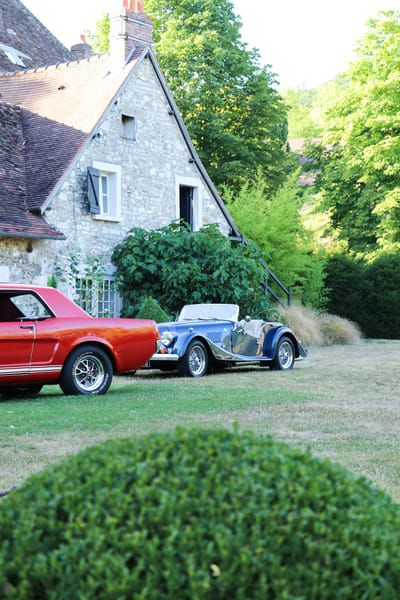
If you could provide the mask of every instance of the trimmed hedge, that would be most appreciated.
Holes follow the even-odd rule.
[[[348,256],[342,255],[331,257],[327,264],[327,271],[326,285],[329,291],[328,310],[332,313],[356,322],[367,337],[396,339],[400,339],[400,254],[387,254],[377,258],[371,263],[353,259]]]
[[[364,479],[356,479],[343,469],[270,440],[262,440],[249,433],[242,434],[223,431],[178,431],[173,434],[159,434],[132,440],[116,440],[87,450],[29,480],[24,487],[7,497],[0,506],[0,597],[10,599],[169,599],[173,600],[258,599],[320,599],[400,598],[400,534],[399,509],[388,497]]]

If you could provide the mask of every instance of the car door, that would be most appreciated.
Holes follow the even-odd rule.
[[[0,384],[18,381],[20,377],[24,378],[28,375],[31,362],[35,336],[35,326],[34,322],[25,322],[21,313],[12,301],[12,293],[3,290],[0,296]]]
[[[62,365],[54,363],[55,357],[58,350],[65,331],[63,331],[62,320],[50,316],[47,319],[43,318],[38,320],[36,324],[36,330],[35,343],[32,358],[32,370],[39,370],[51,372],[57,372],[61,371]]]
[[[39,296],[34,293],[26,293],[17,297],[13,297],[12,301],[23,315],[21,327],[32,328],[34,335],[34,342],[31,355],[30,366],[30,375],[36,379],[36,376],[46,376],[51,374],[60,372],[62,365],[53,366],[54,357],[59,345],[60,333],[57,320],[45,302]]]

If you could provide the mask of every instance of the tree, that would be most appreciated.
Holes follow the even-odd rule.
[[[254,184],[245,183],[235,197],[230,191],[226,192],[227,204],[229,210],[244,235],[258,245],[264,258],[276,275],[302,299],[307,305],[322,309],[324,302],[324,259],[318,254],[313,253],[311,237],[304,227],[301,218],[302,199],[298,185],[298,172],[293,173],[279,190],[272,197],[268,194],[266,184],[260,171]]]
[[[92,33],[88,32],[88,39],[92,47],[93,51],[97,54],[101,54],[109,52],[110,40],[110,17],[109,13],[103,13],[100,19],[96,23],[96,33]]]
[[[341,74],[316,88],[309,89],[303,88],[288,88],[284,90],[283,97],[288,107],[288,135],[289,139],[298,138],[315,138],[321,137],[324,129],[325,114],[327,110],[341,98],[345,94],[348,84],[346,79]]]
[[[328,132],[323,147],[319,151],[319,165],[321,170],[317,185],[327,208],[331,209],[333,225],[338,228],[343,239],[348,240],[350,249],[355,253],[395,252],[400,250],[400,123],[399,119],[400,101],[400,12],[392,10],[380,13],[368,22],[366,33],[359,43],[357,49],[358,58],[346,73],[348,85],[345,97],[330,109],[327,122]]]
[[[288,115],[288,135],[289,139],[298,138],[311,138],[320,137],[322,133],[321,127],[316,121],[313,111],[313,107],[316,99],[317,93],[317,89],[289,88],[283,91],[283,96],[289,110]]]
[[[156,53],[169,85],[201,158],[216,185],[225,184],[235,188],[246,179],[255,177],[257,169],[261,167],[271,190],[275,190],[285,178],[289,160],[282,147],[286,139],[287,130],[285,105],[274,87],[275,79],[268,66],[260,67],[258,51],[247,49],[240,36],[241,21],[234,13],[231,0],[146,0],[146,12],[153,18]]]
[[[234,14],[231,0],[146,0],[146,13],[153,19],[155,48],[159,62],[199,154],[214,182],[218,185],[225,184],[236,188],[247,179],[255,177],[258,168],[262,168],[270,190],[276,190],[284,180],[292,162],[284,147],[287,135],[286,106],[274,86],[276,81],[269,66],[260,67],[258,51],[248,49],[241,39],[240,31],[241,25],[240,19]],[[97,25],[97,33],[90,36],[96,51],[108,50],[109,15],[104,15]]]

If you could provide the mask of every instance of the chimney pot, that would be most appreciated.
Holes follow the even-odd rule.
[[[77,60],[86,59],[92,57],[92,47],[86,41],[86,36],[83,34],[80,35],[81,42],[71,46],[71,51],[74,55]]]
[[[124,7],[129,10],[136,12],[144,12],[144,7],[143,0],[124,0]]]

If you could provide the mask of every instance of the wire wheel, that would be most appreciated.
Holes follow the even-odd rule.
[[[293,368],[295,357],[295,353],[294,346],[292,340],[285,336],[283,336],[279,341],[275,357],[273,363],[273,368],[277,370],[288,370]]]
[[[197,376],[201,375],[204,370],[206,363],[206,353],[204,348],[199,345],[195,345],[191,350],[189,357],[189,367],[193,375],[193,376]]]
[[[206,373],[208,366],[208,356],[207,351],[204,345],[201,341],[195,340],[190,343],[186,352],[182,358],[178,367],[179,372],[185,376],[196,377],[202,377]]]
[[[281,370],[290,369],[293,367],[294,359],[294,350],[292,342],[287,338],[282,338],[281,342],[278,349],[278,359]]]

